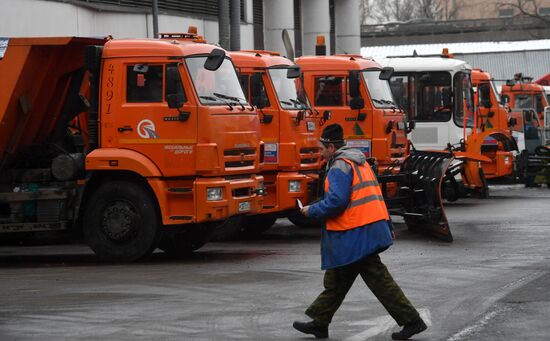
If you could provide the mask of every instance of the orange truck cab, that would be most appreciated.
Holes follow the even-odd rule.
[[[168,252],[180,254],[194,250],[205,244],[214,227],[233,216],[255,214],[263,208],[263,177],[259,175],[260,155],[259,119],[255,110],[247,106],[233,64],[222,48],[200,42],[195,35],[190,34],[180,40],[100,39],[66,37],[52,38],[12,38],[4,40],[5,49],[0,57],[0,232],[32,232],[62,230],[81,232],[87,242],[102,260],[130,261],[145,257],[158,246]]]
[[[261,138],[264,143],[263,166],[262,174],[267,192],[261,216],[249,217],[244,230],[253,233],[262,232],[271,226],[278,217],[282,217],[295,212],[297,198],[305,205],[308,200],[308,184],[315,184],[314,180],[318,178],[318,170],[320,166],[320,155],[318,146],[319,126],[325,121],[314,114],[303,91],[299,68],[291,61],[275,52],[261,51],[243,51],[229,53],[239,73],[241,85],[249,102],[258,109],[260,117]]]
[[[440,188],[447,168],[451,161],[452,155],[447,152],[418,152],[412,155],[407,134],[413,127],[407,121],[405,112],[396,106],[388,81],[392,73],[392,68],[383,68],[373,60],[364,58],[358,55],[335,55],[329,56],[319,55],[299,57],[296,61],[303,73],[306,93],[315,110],[320,112],[324,117],[330,117],[330,123],[339,123],[343,128],[347,146],[358,148],[363,152],[373,167],[380,183],[386,204],[391,214],[403,216],[407,225],[411,229],[431,234],[446,241],[452,241],[452,237],[443,207]]]
[[[526,150],[530,154],[534,153],[534,149],[538,146],[542,144],[542,138],[541,131],[545,124],[545,108],[550,106],[545,88],[543,85],[531,82],[530,78],[521,78],[517,81],[507,81],[506,85],[502,85],[501,92],[502,103],[509,108],[512,121],[511,127],[517,140],[520,151]]]
[[[475,120],[475,125],[478,129],[472,129],[470,135],[466,137],[467,150],[479,150],[483,156],[487,157],[492,161],[480,163],[486,179],[493,179],[514,175],[514,153],[518,151],[518,147],[512,135],[510,127],[510,119],[509,114],[505,107],[501,105],[500,95],[497,91],[490,74],[480,69],[473,68],[471,72],[471,79],[474,92],[474,99],[476,111]]]

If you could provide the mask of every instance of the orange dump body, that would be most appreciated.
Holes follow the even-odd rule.
[[[305,204],[308,200],[308,184],[312,183],[317,177],[317,172],[320,166],[320,155],[318,145],[320,123],[322,123],[312,110],[307,110],[307,103],[301,103],[297,92],[301,85],[301,78],[287,78],[287,71],[296,65],[288,59],[272,52],[262,51],[244,51],[229,53],[239,73],[240,80],[249,103],[259,102],[252,87],[258,82],[261,88],[260,95],[263,103],[258,110],[261,120],[260,129],[262,139],[264,143],[264,165],[262,174],[265,180],[267,195],[264,199],[264,208],[263,213],[273,213],[296,208],[296,199],[300,199]]]

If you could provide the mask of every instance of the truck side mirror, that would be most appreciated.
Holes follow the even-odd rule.
[[[223,62],[225,58],[225,52],[224,50],[215,48],[211,51],[204,64],[204,68],[210,71],[215,71],[220,67]]]
[[[264,108],[266,106],[266,102],[264,97],[264,93],[261,90],[263,85],[262,80],[262,73],[254,73],[250,78],[250,95],[251,95],[250,99],[251,105],[255,106],[260,109]]]
[[[508,123],[509,127],[512,127],[517,125],[517,119],[513,117],[511,118],[510,118]]]
[[[352,99],[360,97],[360,72],[356,70],[351,70],[353,71],[349,71],[349,92],[350,96]]]
[[[351,98],[350,103],[350,108],[353,109],[360,109],[364,108],[364,99],[361,97],[354,97],[356,98]]]
[[[301,73],[300,67],[296,65],[297,66],[292,66],[287,69],[287,78],[292,79],[294,79],[300,77]]]
[[[380,80],[390,80],[394,72],[394,68],[392,67],[383,67],[381,71],[379,77]]]
[[[185,102],[185,97],[181,94],[167,94],[166,96],[166,100],[168,104],[168,107],[172,109],[178,109],[182,107]]]

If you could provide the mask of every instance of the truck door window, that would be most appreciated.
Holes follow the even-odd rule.
[[[244,93],[246,99],[249,100],[249,75],[247,74],[240,74],[239,77],[239,81],[242,89]]]
[[[473,127],[474,123],[474,115],[473,92],[471,81],[470,74],[465,72],[459,72],[455,74],[454,85],[454,106],[455,108],[454,121],[457,126],[463,127],[465,121],[467,127]]]
[[[165,96],[169,94],[174,94],[181,95],[186,100],[186,95],[183,86],[180,74],[179,75],[178,64],[175,63],[173,64],[166,65]]]
[[[392,92],[393,97],[396,102],[398,107],[401,108],[407,112],[407,115],[410,111],[409,104],[409,93],[408,89],[409,85],[408,78],[407,76],[393,76],[390,80],[390,88]]]
[[[336,77],[331,76],[327,77],[320,77],[315,79],[315,91],[314,106],[343,106],[344,104],[343,86],[344,82],[344,77]]]
[[[126,98],[128,103],[136,102],[140,103],[147,102],[162,102],[163,96],[163,66],[159,65],[127,65],[127,91]]]
[[[535,94],[535,109],[537,113],[542,113],[544,110],[544,106],[542,100],[542,96],[541,94],[537,94],[536,96]]]

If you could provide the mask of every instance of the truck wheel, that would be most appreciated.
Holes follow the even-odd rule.
[[[288,219],[295,225],[299,227],[306,228],[315,228],[320,227],[323,225],[322,221],[306,217],[299,213],[296,213],[296,214],[288,216]]]
[[[273,226],[277,219],[277,216],[263,215],[257,215],[253,216],[245,217],[245,221],[240,233],[243,237],[251,238],[259,236]]]
[[[84,237],[88,244],[101,260],[112,261],[134,261],[150,255],[157,245],[159,233],[159,219],[155,204],[150,194],[142,187],[132,182],[122,181],[113,181],[103,185],[93,193],[85,209],[83,227]]]
[[[169,255],[175,258],[184,258],[200,248],[210,239],[217,224],[211,223],[203,223],[201,224],[188,224],[175,231],[170,231],[169,228],[165,229],[159,244],[160,249]]]
[[[236,237],[241,229],[243,225],[244,221],[244,216],[240,215],[236,216],[230,216],[227,220],[217,223],[214,229],[211,240],[215,241],[223,241],[230,240]]]

